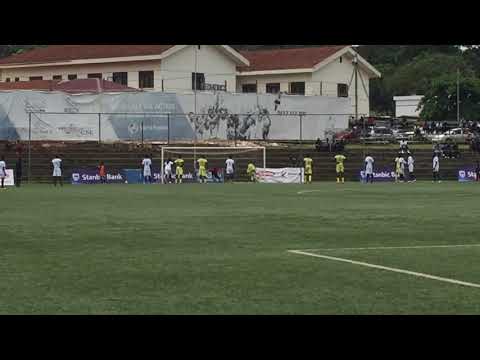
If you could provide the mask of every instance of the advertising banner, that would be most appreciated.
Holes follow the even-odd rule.
[[[14,175],[14,171],[11,169],[6,169],[6,177],[4,180],[4,185],[7,186],[14,186],[15,184]]]
[[[263,183],[289,184],[299,184],[303,183],[304,179],[304,173],[303,168],[284,168],[280,169],[264,168],[256,168],[256,177],[258,182]]]
[[[380,170],[374,169],[373,174],[374,182],[394,182],[395,180],[395,173],[392,168],[384,168]],[[365,169],[360,170],[359,179],[362,182],[366,182],[366,178]]]
[[[302,96],[284,95],[216,93],[180,94],[157,92],[83,94],[70,94],[59,92],[25,91],[1,91],[0,96],[0,139],[17,140],[25,140],[29,138],[29,112],[36,112],[31,114],[31,135],[33,140],[88,141],[96,141],[100,138],[104,141],[138,141],[142,138],[147,141],[186,140],[234,139],[243,140],[298,140],[301,132],[304,140],[324,139],[328,131],[348,129],[348,119],[351,112],[351,99],[326,96]]]
[[[467,169],[462,169],[458,171],[458,181],[461,182],[469,182],[476,181],[477,179],[477,175],[475,169],[471,168]]]
[[[100,176],[97,169],[93,168],[87,169],[77,169],[73,170],[71,180],[72,185],[88,184],[100,184],[101,182]],[[107,183],[124,183],[124,175],[120,173],[111,173],[107,172],[106,179]]]

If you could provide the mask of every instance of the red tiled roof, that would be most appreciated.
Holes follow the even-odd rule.
[[[332,55],[346,47],[347,46],[324,46],[320,47],[314,47],[266,50],[246,51],[241,51],[241,54],[250,61],[250,67],[238,67],[239,71],[256,71],[279,70],[295,69],[312,68],[316,65]]]
[[[61,91],[71,93],[86,93],[115,92],[138,91],[138,90],[116,83],[110,81],[97,79],[78,79],[70,81],[50,80],[21,81],[19,82],[0,82],[0,91],[28,90],[49,91]]]
[[[0,65],[17,64],[29,64],[55,62],[66,61],[81,59],[86,59],[109,58],[135,56],[159,55],[175,45],[51,45],[46,47],[36,48],[26,52],[0,59]]]

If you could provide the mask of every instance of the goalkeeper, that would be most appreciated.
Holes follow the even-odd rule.
[[[250,180],[250,182],[255,182],[256,180],[256,168],[255,166],[251,161],[248,165],[247,170],[247,174]]]

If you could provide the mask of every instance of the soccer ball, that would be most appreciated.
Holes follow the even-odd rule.
[[[128,184],[128,181],[126,179],[125,184]]]

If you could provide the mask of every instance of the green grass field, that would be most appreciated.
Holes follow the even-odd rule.
[[[223,185],[146,186],[126,185],[98,186],[67,186],[62,189],[44,185],[34,185],[0,191],[0,314],[480,314],[480,288],[452,283],[322,258],[301,255],[288,251],[308,249],[311,254],[318,254],[480,284],[480,246],[453,247],[453,245],[480,245],[480,208],[478,204],[480,185],[452,183],[434,184],[425,182],[413,184],[376,184],[372,185],[319,183],[311,186],[243,184]],[[340,249],[378,247],[412,247],[420,248],[394,249]],[[447,245],[441,248],[428,248],[437,245]]]

